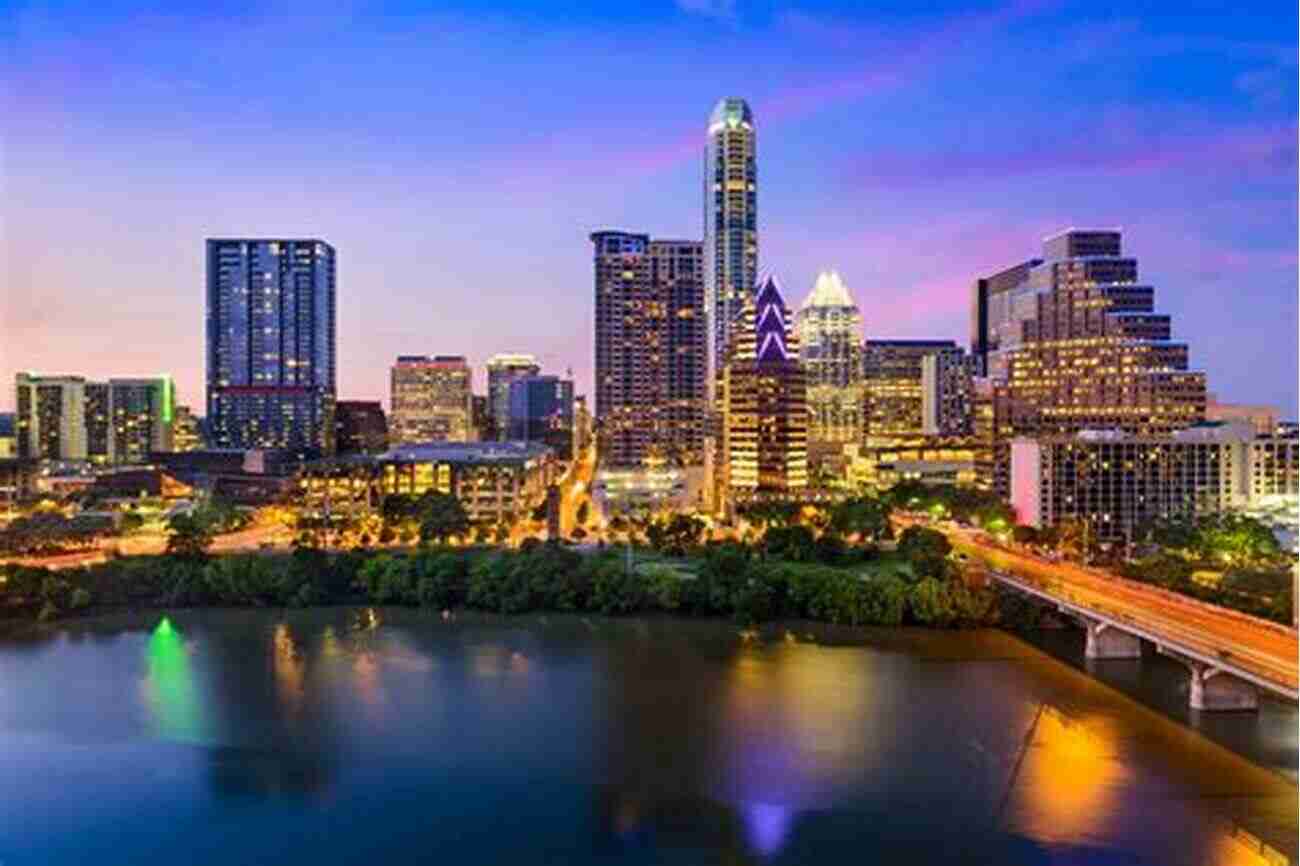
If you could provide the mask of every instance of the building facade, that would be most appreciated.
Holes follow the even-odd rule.
[[[189,406],[177,405],[174,410],[173,423],[173,443],[172,450],[176,452],[184,452],[202,450],[205,446],[202,431],[201,419],[195,416]]]
[[[79,376],[40,376],[20,372],[17,377],[17,405],[15,437],[16,455],[25,459],[57,461],[88,461],[108,464],[147,463],[151,452],[172,450],[175,386],[169,376],[146,378],[114,378],[104,382],[89,381]]]
[[[885,445],[854,445],[848,447],[847,479],[851,489],[887,490],[901,482],[917,482],[933,485],[974,485],[981,448],[975,440],[959,437],[949,438],[928,436],[911,439],[900,439]]]
[[[488,422],[481,439],[504,440],[509,439],[510,385],[515,380],[539,375],[541,368],[535,357],[527,354],[497,354],[487,361],[487,396]]]
[[[399,356],[391,371],[389,438],[394,445],[436,442],[465,442],[471,439],[472,371],[464,356]]]
[[[863,376],[865,431],[868,442],[882,443],[894,437],[913,437],[923,434],[925,425],[924,412],[923,366],[925,358],[936,355],[949,356],[943,364],[958,363],[964,354],[952,340],[866,340],[863,349]]]
[[[808,488],[807,446],[808,410],[805,371],[799,360],[799,342],[790,323],[790,315],[775,280],[769,277],[752,300],[746,302],[732,340],[720,385],[723,417],[726,487],[733,500],[774,498],[778,499],[797,495]]]
[[[336,405],[336,429],[335,433],[336,451],[339,455],[354,454],[380,454],[388,449],[388,427],[387,420],[380,401],[338,401]]]
[[[1251,450],[1249,432],[1229,426],[1194,427],[1165,435],[1136,435],[1117,430],[1087,430],[1072,434],[1015,439],[1010,444],[1012,503],[1020,523],[1041,528],[1054,526],[1066,520],[1082,522],[1096,541],[1131,543],[1138,539],[1140,530],[1151,521],[1218,513],[1250,505]]]
[[[614,231],[592,233],[595,280],[595,414],[603,465],[609,468],[640,467],[649,457],[678,467],[702,464],[706,417],[706,362],[708,334],[704,312],[703,253],[699,241],[651,240],[648,235]]]
[[[1197,424],[1206,416],[1205,374],[1189,370],[1187,344],[1171,342],[1170,317],[1154,312],[1154,289],[1138,281],[1137,259],[1123,255],[1120,231],[1071,229],[1045,239],[1041,264],[1027,268],[1024,281],[989,298],[989,334],[988,373],[992,383],[995,450],[989,487],[1004,495],[1010,495],[1008,444],[1016,437],[1065,436],[1087,429],[1116,429],[1136,435],[1159,436]]]
[[[795,315],[795,330],[799,340],[801,362],[805,371],[809,412],[808,447],[810,461],[815,463],[842,454],[844,445],[860,442],[863,436],[863,363],[861,337],[861,314],[838,273],[832,271],[819,274],[812,290]]]
[[[709,118],[704,171],[704,288],[710,332],[708,347],[709,366],[705,372],[707,387],[712,387],[728,351],[730,330],[740,314],[745,301],[753,296],[758,282],[758,243],[756,129],[753,114],[745,99],[724,98],[716,104]]]
[[[921,388],[922,430],[927,436],[968,436],[974,432],[974,394],[973,387],[974,357],[958,349],[957,351],[942,351],[927,355],[922,359]]]
[[[521,378],[511,382],[509,392],[508,436],[511,441],[541,442],[552,448],[559,459],[570,460],[574,446],[574,382],[552,375]]]
[[[207,244],[207,419],[213,444],[217,448],[283,448],[305,453],[331,453],[333,448],[333,413],[336,390],[336,257],[334,247],[318,239],[244,239],[208,239]]]
[[[20,372],[16,377],[16,409],[15,438],[18,458],[29,460],[79,461],[88,459],[86,424],[86,379],[78,376],[42,376]]]
[[[377,509],[385,495],[399,494],[417,497],[430,491],[453,495],[459,500],[474,524],[510,524],[544,502],[548,488],[558,479],[559,465],[550,449],[540,443],[516,442],[450,443],[444,442],[396,447],[383,455],[343,457],[307,465],[298,476],[299,491],[305,507],[334,513]]]

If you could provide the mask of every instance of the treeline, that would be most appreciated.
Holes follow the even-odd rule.
[[[629,562],[623,551],[611,549],[585,554],[557,543],[531,543],[518,550],[425,548],[407,553],[364,551],[329,553],[306,547],[285,555],[246,554],[217,557],[163,556],[119,559],[82,569],[57,572],[9,566],[1,594],[8,616],[46,620],[73,613],[125,608],[204,606],[274,607],[364,603],[472,609],[510,614],[535,611],[590,612],[611,615],[654,612],[730,617],[743,624],[790,617],[853,625],[897,625],[905,623],[942,627],[992,624],[999,617],[997,598],[991,590],[968,587],[950,563],[933,560],[934,550],[921,550],[915,563],[903,557],[878,558],[849,567],[790,561],[738,544],[707,545],[683,559]]]

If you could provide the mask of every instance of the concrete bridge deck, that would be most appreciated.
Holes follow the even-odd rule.
[[[949,525],[935,526],[946,534],[956,550],[987,566],[992,580],[1056,606],[1089,627],[1089,656],[1096,658],[1134,657],[1141,654],[1137,639],[1152,642],[1160,652],[1183,661],[1193,671],[1192,705],[1198,701],[1197,689],[1219,676],[1218,690],[1237,680],[1292,701],[1300,699],[1300,650],[1295,629],[1071,563],[1050,561],[999,545],[976,531]],[[1109,629],[1112,635],[1104,641],[1100,638]]]

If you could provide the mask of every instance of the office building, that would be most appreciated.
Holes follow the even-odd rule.
[[[1081,522],[1096,541],[1133,543],[1142,528],[1154,520],[1198,516],[1250,506],[1253,451],[1251,430],[1237,425],[1205,424],[1162,435],[1132,434],[1119,430],[1086,430],[1073,433],[1014,439],[1009,445],[1011,502],[1021,523],[1039,528],[1055,526],[1066,520]]]
[[[109,423],[106,462],[117,464],[147,464],[151,452],[172,450],[174,446],[174,412],[175,390],[171,377],[163,376],[155,378],[112,378],[107,383]]]
[[[560,459],[569,460],[574,448],[574,382],[553,375],[522,377],[511,382],[509,392],[508,436],[510,440],[540,442],[551,447]]]
[[[703,255],[700,242],[681,240],[651,240],[648,235],[614,231],[593,232],[595,311],[595,416],[604,468],[639,467],[649,458],[660,459],[673,466],[695,466],[703,463],[706,388],[705,384],[707,333],[704,311]]]
[[[185,452],[202,450],[205,446],[202,430],[202,419],[195,416],[189,406],[179,405],[174,409],[172,440],[172,450],[176,452]]]
[[[925,358],[936,355],[945,355],[944,366],[960,363],[964,352],[952,340],[866,340],[863,349],[863,373],[865,433],[869,441],[882,442],[893,437],[911,437],[923,434],[925,426],[924,409],[923,364]]]
[[[1300,435],[1293,431],[1257,435],[1250,441],[1249,466],[1249,497],[1251,505],[1262,505],[1271,501],[1288,500],[1292,506],[1291,510],[1294,515],[1297,497],[1300,497]]]
[[[220,448],[284,448],[305,454],[332,453],[336,386],[336,257],[334,248],[318,239],[244,239],[208,239],[207,244],[207,421],[213,446]]]
[[[973,374],[975,364],[974,357],[959,349],[955,351],[942,351],[923,356],[921,366],[921,394],[922,432],[932,436],[967,436],[973,434],[974,412]]]
[[[1009,496],[1009,441],[1017,437],[1066,436],[1087,429],[1117,429],[1136,435],[1159,436],[1196,424],[1205,418],[1206,398],[1204,373],[1189,371],[1187,345],[1170,341],[1170,317],[1154,313],[1154,289],[1138,282],[1137,259],[1123,255],[1119,231],[1088,231],[1071,229],[1044,240],[1042,264],[1029,268],[1024,282],[989,299],[989,330],[996,347],[989,350],[987,370],[992,381],[995,432],[992,489]]]
[[[436,442],[465,442],[471,439],[471,393],[472,372],[464,356],[399,356],[391,371],[389,438],[394,445]]]
[[[400,494],[417,497],[429,491],[453,495],[460,501],[472,523],[510,525],[545,501],[547,490],[559,477],[559,464],[549,447],[537,442],[484,442],[460,443],[440,442],[398,446],[379,456],[356,455],[309,463],[299,474],[297,481],[303,507],[323,510],[327,505],[333,513],[375,508],[385,495]]]
[[[705,154],[704,189],[704,288],[711,333],[708,348],[709,365],[705,373],[708,387],[712,388],[728,351],[730,330],[740,313],[745,301],[753,297],[758,281],[758,251],[756,128],[752,111],[742,98],[724,98],[716,104],[710,116]]]
[[[990,303],[1002,318],[1008,315],[1006,293],[1026,283],[1031,269],[1043,263],[1042,259],[1036,257],[987,277],[977,279],[972,287],[971,308],[971,327],[970,350],[975,376],[988,376],[988,354],[998,348],[997,340],[990,327]]]
[[[846,477],[850,490],[866,489],[885,491],[902,482],[917,482],[929,485],[971,485],[975,483],[981,448],[972,438],[923,436],[911,438],[899,438],[887,444],[872,445],[858,444],[846,446],[847,462]]]
[[[810,463],[818,464],[842,454],[844,445],[861,441],[863,434],[863,366],[861,336],[861,314],[838,273],[832,271],[819,274],[812,290],[795,315],[795,330],[799,339],[800,357],[806,377],[809,414],[808,435],[808,451]]]
[[[779,499],[801,494],[808,486],[807,453],[808,406],[805,373],[799,359],[799,343],[790,322],[790,315],[775,280],[769,277],[754,298],[746,302],[735,330],[720,385],[723,413],[726,486],[732,499]]]
[[[379,454],[388,449],[388,427],[386,417],[380,401],[337,401],[335,417],[336,423],[335,438],[337,454]]]
[[[540,375],[540,366],[535,357],[527,354],[497,354],[487,361],[487,394],[488,422],[481,438],[485,440],[505,440],[509,438],[510,386],[514,380]]]

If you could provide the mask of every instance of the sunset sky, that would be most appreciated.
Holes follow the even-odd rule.
[[[11,384],[18,369],[94,376],[173,373],[183,402],[203,406],[204,238],[214,236],[323,237],[339,251],[339,398],[387,400],[388,367],[398,353],[465,354],[478,368],[494,352],[535,352],[552,373],[572,367],[584,392],[592,367],[590,231],[610,227],[669,237],[702,237],[702,152],[707,116],[719,96],[744,96],[753,105],[759,132],[760,267],[779,276],[797,304],[822,268],[838,269],[862,309],[867,336],[968,338],[968,287],[975,277],[1036,254],[1042,237],[1065,226],[1121,227],[1142,274],[1219,399],[1277,404],[1289,418],[1297,414],[1297,27],[1295,2],[1256,3],[1231,16],[1217,3],[855,3],[688,0],[652,2],[489,5],[474,3],[170,3],[168,15],[115,1],[0,4],[4,207],[0,379]],[[13,387],[0,386],[0,409],[13,407]]]

